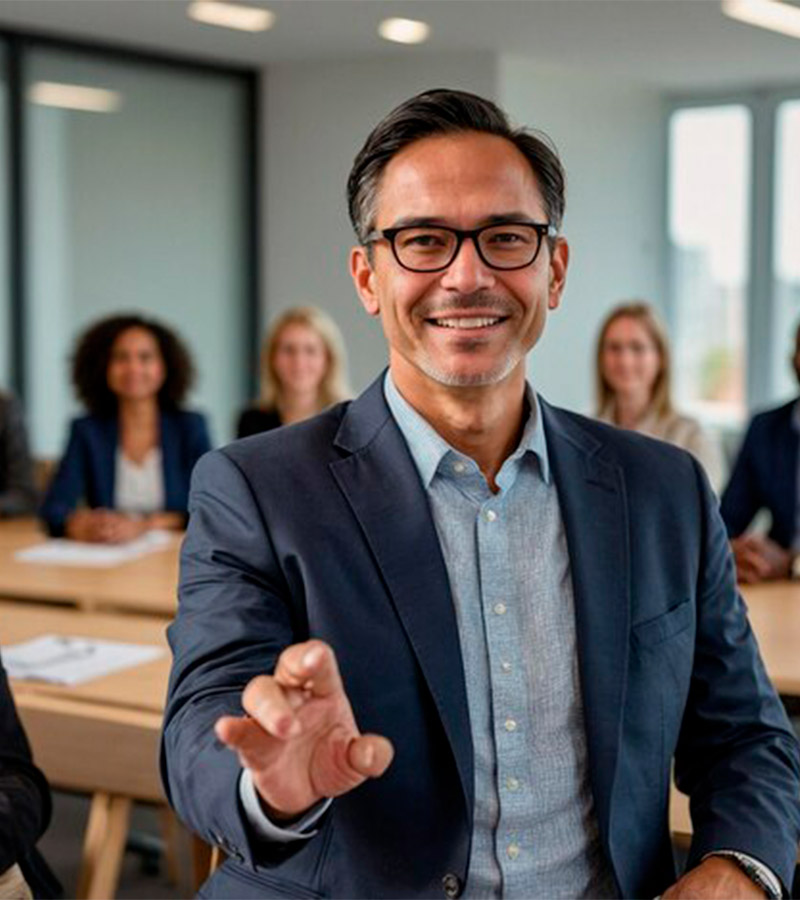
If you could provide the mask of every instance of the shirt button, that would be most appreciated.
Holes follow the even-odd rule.
[[[510,843],[507,848],[507,854],[510,860],[516,860],[520,853],[520,849],[519,845],[515,843]]]
[[[485,516],[486,521],[490,523],[496,521],[497,517],[497,513],[493,510],[490,509],[486,511]]]
[[[498,603],[494,605],[493,610],[496,615],[501,616],[505,614],[507,610],[506,605],[502,603]]]
[[[520,788],[520,783],[518,779],[510,775],[506,780],[506,786],[509,791],[516,791]]]
[[[517,728],[517,722],[510,718],[505,721],[504,726],[505,730],[510,733],[510,732],[514,732]]]
[[[501,668],[502,672],[506,673],[510,673],[512,669],[512,664],[506,660],[501,663]]]
[[[467,468],[466,464],[462,461],[456,461],[453,465],[453,470],[458,474],[463,474]]]

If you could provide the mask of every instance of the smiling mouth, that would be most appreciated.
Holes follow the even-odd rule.
[[[425,320],[429,323],[438,327],[452,329],[464,329],[471,330],[491,327],[502,323],[507,320],[507,316],[480,317],[476,316],[466,317],[456,317],[432,318]]]

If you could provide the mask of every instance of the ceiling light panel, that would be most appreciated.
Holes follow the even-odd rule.
[[[110,113],[118,111],[122,105],[122,95],[117,91],[87,86],[64,83],[40,81],[32,84],[28,90],[27,95],[29,101],[38,105],[81,111]]]
[[[777,0],[722,0],[722,11],[730,17],[742,22],[778,32],[796,38],[800,38],[800,9],[797,5]]]
[[[187,15],[194,20],[205,24],[249,32],[258,32],[265,31],[271,28],[275,21],[275,14],[267,9],[213,0],[196,0],[187,7]]]
[[[406,44],[418,44],[427,40],[430,34],[430,27],[426,22],[404,18],[387,18],[380,23],[378,30],[380,36],[389,41]]]

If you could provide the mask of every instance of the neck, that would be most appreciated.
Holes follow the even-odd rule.
[[[615,424],[624,428],[635,429],[647,415],[649,411],[650,399],[647,394],[637,393],[628,395],[617,394],[615,398],[614,417]]]
[[[298,392],[284,391],[277,404],[279,413],[284,421],[309,417],[318,411],[318,395],[316,391],[308,392]]]
[[[493,491],[498,490],[495,479],[503,463],[518,445],[524,424],[524,406],[525,378],[524,364],[520,363],[509,376],[500,383],[475,387],[453,387],[441,384],[423,375],[403,360],[393,360],[391,366],[392,377],[397,388],[404,398],[450,445],[475,461]]]
[[[118,416],[123,422],[143,426],[157,422],[159,415],[159,407],[155,397],[138,399],[120,399],[118,407]]]

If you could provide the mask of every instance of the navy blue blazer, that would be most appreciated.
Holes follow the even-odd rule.
[[[201,897],[443,897],[443,878],[454,875],[462,887],[468,871],[473,815],[473,753],[462,659],[448,577],[427,498],[403,436],[386,406],[380,378],[363,396],[306,422],[242,440],[202,458],[193,475],[189,524],[182,552],[178,614],[168,633],[174,655],[162,745],[162,772],[170,802],[190,827],[229,856],[201,890]],[[681,788],[692,796],[694,831],[690,865],[715,848],[738,848],[760,858],[790,885],[800,827],[797,742],[762,665],[736,585],[726,535],[703,470],[688,453],[664,444],[541,404],[570,556],[591,785],[602,842],[622,897],[657,896],[675,879],[668,821],[671,760]],[[332,645],[360,728],[388,736],[397,753],[385,775],[334,801],[313,839],[285,844],[260,843],[251,832],[238,802],[239,761],[214,737],[213,724],[222,714],[241,714],[240,695],[250,678],[271,670],[282,649],[313,635]]]
[[[52,808],[49,788],[45,777],[33,762],[29,745],[18,716],[5,671],[0,661],[0,874],[17,862],[35,897],[57,897],[62,895],[61,886],[36,849],[35,844],[50,822]]]
[[[91,508],[115,508],[115,479],[118,426],[117,418],[88,415],[72,420],[67,447],[40,510],[51,536],[63,535],[67,518],[82,500]],[[186,513],[191,473],[197,460],[211,448],[205,419],[200,413],[184,411],[162,411],[160,425],[166,511]]]
[[[762,509],[767,509],[772,517],[770,537],[784,548],[790,548],[795,535],[795,520],[798,501],[798,465],[800,449],[800,438],[792,423],[796,400],[777,408],[757,415],[751,421],[728,483],[721,500],[721,512],[730,536],[737,537],[745,531],[756,514]]]

